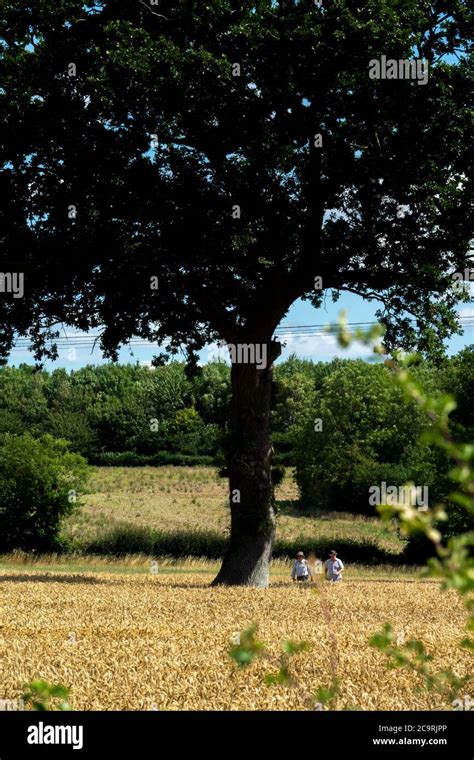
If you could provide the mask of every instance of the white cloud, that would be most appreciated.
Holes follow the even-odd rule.
[[[335,336],[330,334],[302,335],[280,332],[278,338],[283,345],[280,361],[287,359],[293,352],[300,358],[311,359],[315,361],[327,361],[337,357],[344,358],[373,358],[374,354],[371,346],[367,346],[355,340],[349,348],[345,349],[340,346]],[[225,345],[220,345],[216,342],[206,347],[201,355],[200,365],[219,360],[230,364],[229,352]]]
[[[282,342],[286,344],[281,355],[283,360],[293,353],[302,358],[312,359],[316,361],[325,360],[329,360],[337,357],[344,358],[366,358],[374,356],[372,348],[363,344],[358,341],[354,341],[349,348],[345,349],[340,346],[335,335],[324,335],[302,336],[281,333],[279,337]]]

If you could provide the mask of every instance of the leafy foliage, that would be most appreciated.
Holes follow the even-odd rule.
[[[309,0],[291,3],[218,0],[207,5],[161,0],[159,14],[136,0],[65,0],[25,6],[19,14],[16,0],[4,3],[0,27],[2,78],[0,105],[3,124],[1,185],[5,199],[1,214],[5,271],[25,272],[28,285],[24,298],[0,301],[3,354],[10,347],[15,329],[31,335],[39,354],[49,349],[44,334],[53,333],[57,318],[84,328],[102,325],[101,346],[113,356],[117,345],[135,334],[166,344],[172,354],[184,343],[192,358],[210,337],[271,339],[273,330],[294,300],[303,295],[319,305],[323,293],[314,289],[314,276],[322,276],[325,289],[347,289],[383,299],[388,340],[434,352],[456,326],[453,309],[459,295],[451,289],[449,272],[465,270],[471,232],[468,86],[472,63],[457,52],[468,52],[471,12],[466,0],[451,0],[440,7],[412,0],[401,3],[334,1],[322,10]],[[424,87],[408,80],[386,82],[368,77],[368,63],[388,51],[397,59],[411,58],[414,50],[430,64],[430,79]],[[405,309],[417,316],[418,331],[406,320]],[[150,288],[150,277],[159,277],[159,292]],[[315,147],[314,133],[322,134],[323,149]],[[68,63],[76,61],[76,76],[68,76]],[[241,207],[241,219],[232,216],[233,203]],[[400,204],[409,208],[404,217],[396,216]],[[71,220],[68,210],[72,203],[78,214]]]
[[[50,711],[56,709],[60,711],[69,711],[72,709],[70,705],[69,698],[70,690],[66,687],[62,685],[53,685],[43,680],[35,680],[24,685],[25,693],[21,696],[24,701],[25,705],[29,706],[36,711]]]
[[[256,637],[258,626],[254,624],[240,634],[238,643],[233,643],[229,650],[229,655],[239,667],[246,667],[252,663],[255,658],[261,655],[264,647],[263,643],[259,641]]]
[[[66,441],[47,435],[35,440],[30,434],[16,435],[6,433],[0,439],[0,509],[2,529],[0,539],[1,551],[17,549],[45,551],[58,548],[58,536],[62,519],[71,513],[85,485],[87,470],[86,462],[80,455],[70,452]]]
[[[173,362],[155,369],[129,365],[88,366],[69,373],[62,369],[41,372],[26,364],[0,369],[0,432],[29,433],[37,438],[46,433],[69,440],[71,449],[87,457],[92,464],[122,465],[209,463],[222,461],[222,444],[227,428],[230,398],[230,367],[222,361],[206,364],[191,378],[186,375],[184,363]],[[275,366],[272,423],[275,462],[288,465],[297,464],[304,508],[354,511],[366,509],[366,484],[386,479],[386,470],[390,468],[392,483],[401,484],[411,479],[430,484],[440,492],[448,487],[442,476],[449,463],[430,446],[415,444],[409,434],[423,428],[423,413],[391,387],[388,368],[355,361],[310,362],[291,357]],[[447,390],[452,383],[458,406],[449,425],[459,440],[471,440],[471,411],[465,395],[469,390],[472,346],[438,366],[423,361],[416,369],[417,376],[431,389]],[[314,419],[324,415],[323,431],[314,431]],[[324,488],[317,480],[324,470]],[[274,468],[274,483],[281,472]],[[337,482],[345,484],[343,489],[337,489]]]
[[[359,360],[347,362],[336,361],[318,391],[313,409],[303,425],[297,447],[297,464],[296,477],[301,493],[302,508],[313,510],[337,510],[370,514],[375,514],[375,508],[369,504],[369,486],[383,482],[399,486],[410,480],[428,485],[431,491],[440,495],[445,487],[441,457],[427,447],[416,443],[416,439],[427,424],[426,418],[413,402],[405,401],[401,390],[394,388],[389,369],[382,365],[371,365]],[[321,422],[321,429],[314,424],[318,418]],[[435,373],[431,372],[430,380],[435,378]]]

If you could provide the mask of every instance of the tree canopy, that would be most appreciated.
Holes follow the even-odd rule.
[[[46,328],[63,319],[83,328],[103,326],[103,346],[112,353],[117,344],[135,334],[166,343],[174,351],[184,342],[191,353],[216,333],[231,343],[246,337],[268,339],[292,302],[304,294],[318,304],[324,289],[345,289],[381,299],[381,314],[393,327],[386,339],[430,349],[454,327],[450,275],[465,270],[471,232],[468,83],[473,64],[466,55],[472,16],[464,0],[445,2],[335,0],[319,7],[311,1],[160,1],[159,8],[137,0],[44,0],[34,3],[5,2],[0,26],[2,83],[0,161],[2,270],[25,272],[25,297],[0,299],[3,352],[9,348],[15,330],[30,331],[39,347]],[[399,60],[419,56],[429,62],[430,76],[426,86],[412,80],[376,80],[368,77],[369,62],[385,54]],[[322,277],[322,290],[314,288],[315,277]],[[158,291],[149,286],[152,277],[158,277]],[[417,322],[409,325],[407,311]]]

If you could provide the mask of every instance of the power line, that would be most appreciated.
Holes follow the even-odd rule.
[[[328,326],[325,324],[309,324],[307,325],[282,325],[275,330],[275,335],[282,338],[286,336],[291,337],[319,337],[328,335],[327,329],[320,329]],[[92,346],[100,340],[101,335],[90,335],[86,333],[72,336],[59,336],[55,339],[48,340],[49,344],[56,344],[58,348],[86,348]],[[155,342],[140,338],[131,338],[123,347],[158,347]],[[19,338],[12,349],[15,350],[27,349],[31,346],[31,342],[29,338]],[[367,321],[365,322],[351,322],[347,323],[348,327],[368,328],[380,324],[375,321]],[[461,317],[458,321],[460,325],[468,327],[474,325],[474,316]]]

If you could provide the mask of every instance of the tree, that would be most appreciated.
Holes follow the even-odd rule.
[[[44,421],[47,416],[47,405],[44,392],[46,373],[35,371],[34,367],[23,364],[18,368],[6,367],[0,373],[0,432],[13,432],[17,433],[26,432],[37,434],[44,432]]]
[[[271,420],[272,441],[281,461],[282,454],[286,463],[294,464],[295,450],[301,430],[302,421],[314,413],[315,401],[315,388],[318,376],[325,372],[328,366],[321,363],[315,365],[311,362],[298,359],[295,355],[291,355],[287,361],[276,366],[274,373],[274,389]]]
[[[222,429],[227,422],[230,402],[230,370],[227,364],[222,361],[212,361],[202,367],[202,371],[197,374],[194,378],[193,386],[196,399],[196,408],[205,422],[212,424],[218,424]]]
[[[435,449],[417,441],[423,430],[429,426],[430,420],[411,399],[405,399],[402,389],[395,385],[390,370],[382,364],[369,364],[361,360],[335,360],[328,368],[327,376],[320,389],[310,414],[300,426],[298,436],[296,479],[300,489],[302,507],[309,510],[340,511],[376,515],[376,506],[370,500],[370,486],[380,486],[383,481],[389,486],[402,486],[409,481],[428,487],[430,504],[444,496],[449,490],[447,479],[448,464],[445,457]],[[418,380],[420,375],[425,379],[424,388],[436,386],[433,368],[418,367],[412,371]]]
[[[2,120],[0,188],[4,199],[0,220],[4,272],[25,273],[23,298],[7,293],[0,299],[1,351],[6,356],[16,332],[30,335],[37,357],[53,352],[48,343],[59,321],[83,329],[101,329],[101,347],[111,357],[133,334],[155,341],[172,355],[185,345],[190,367],[207,341],[223,338],[233,352],[228,468],[232,525],[230,547],[215,583],[266,586],[275,528],[269,426],[273,363],[282,349],[272,335],[292,303],[303,295],[319,306],[324,292],[348,290],[380,301],[380,317],[387,325],[386,342],[437,353],[443,338],[457,328],[453,308],[459,296],[450,277],[467,267],[469,239],[469,121],[467,83],[472,66],[467,57],[470,16],[467,0],[386,2],[335,0],[320,8],[311,0],[268,0],[162,1],[157,10],[138,0],[46,0],[25,6],[5,1],[0,29],[2,86],[0,104]],[[386,55],[398,60],[419,57],[430,63],[429,81],[370,79],[370,61]]]
[[[468,442],[473,440],[474,432],[474,411],[472,401],[474,394],[474,345],[471,344],[451,358],[446,368],[444,388],[446,392],[451,392],[456,398],[457,406],[452,414],[451,427],[457,440]]]

